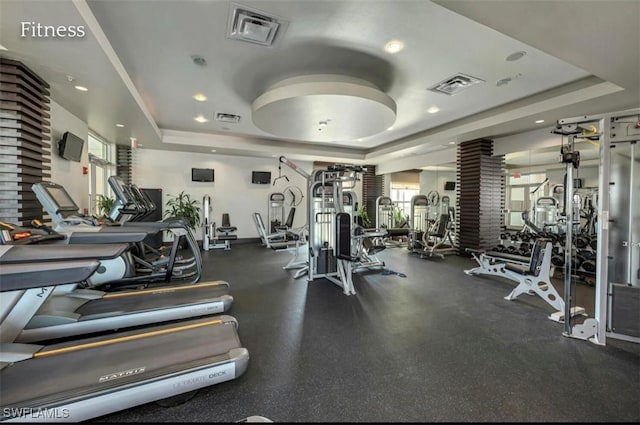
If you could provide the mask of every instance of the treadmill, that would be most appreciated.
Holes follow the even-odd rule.
[[[202,271],[202,260],[198,243],[189,228],[181,220],[167,220],[160,222],[129,222],[125,223],[113,222],[102,225],[94,217],[86,217],[79,214],[79,208],[62,185],[51,182],[40,182],[32,185],[32,189],[42,206],[54,223],[56,232],[67,234],[69,237],[66,243],[106,243],[121,242],[114,239],[114,235],[121,235],[128,232],[145,232],[145,237],[132,243],[132,247],[136,244],[142,243],[146,236],[153,235],[163,231],[169,231],[174,234],[173,246],[169,255],[157,261],[146,261],[142,258],[134,258],[129,251],[128,256],[133,260],[128,268],[130,276],[117,282],[111,278],[111,285],[122,285],[139,281],[152,282],[169,282],[173,280],[179,280],[183,282],[196,283],[200,279]],[[188,260],[181,260],[178,256],[179,242],[185,239],[192,254]],[[141,265],[131,271],[131,266]],[[136,276],[131,276],[134,271]]]
[[[249,351],[241,345],[237,331],[237,322],[233,317],[224,315],[148,326],[111,334],[74,339],[52,344],[23,344],[14,342],[19,323],[11,330],[4,327],[7,316],[5,312],[6,302],[16,292],[34,289],[47,292],[49,287],[87,279],[101,265],[97,258],[118,256],[127,245],[95,245],[88,248],[95,258],[87,259],[88,254],[75,257],[67,253],[64,259],[44,255],[26,264],[10,264],[0,267],[0,288],[3,311],[0,317],[3,330],[0,334],[0,393],[2,397],[2,415],[0,420],[4,422],[79,422],[147,403],[188,394],[205,387],[235,379],[243,375],[248,367]],[[16,247],[0,246],[3,253]]]
[[[154,228],[160,230],[171,230],[174,236],[173,245],[168,251],[167,247],[153,248],[144,242],[136,244],[137,249],[136,260],[139,264],[144,264],[150,269],[156,264],[162,264],[165,257],[170,257],[172,252],[180,248],[180,242],[183,237],[194,256],[176,258],[173,262],[173,267],[182,270],[189,267],[196,261],[201,261],[200,249],[191,230],[191,224],[183,217],[168,217],[160,221],[143,221],[146,217],[158,208],[135,184],[126,184],[119,176],[110,176],[107,181],[116,197],[114,204],[108,215],[109,225],[134,226],[140,226]]]
[[[34,288],[16,290],[9,295],[3,295],[2,311],[10,310],[0,325],[0,333],[4,334],[9,328],[14,336],[14,342],[23,343],[39,342],[154,323],[225,313],[232,307],[233,298],[229,293],[229,284],[224,281],[215,281],[120,291],[111,293],[79,287],[77,281],[69,280],[66,285],[45,286],[48,273],[39,270],[44,285]],[[28,245],[28,238],[23,238],[18,245],[0,245],[0,269],[24,271],[23,280],[33,279],[34,262],[41,265],[49,262],[57,262],[72,258],[85,260],[98,258],[96,254],[108,249],[113,244]],[[99,255],[100,268],[82,279],[87,281],[106,263],[120,256],[128,248],[128,244],[117,244],[121,249],[113,256]]]

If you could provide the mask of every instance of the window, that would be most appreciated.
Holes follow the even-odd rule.
[[[89,166],[90,183],[89,192],[90,200],[89,204],[90,208],[89,214],[99,216],[103,215],[98,206],[99,195],[114,197],[109,187],[107,179],[113,174],[114,167],[111,161],[113,147],[98,136],[89,132],[88,139]]]
[[[409,217],[411,212],[411,198],[420,193],[420,176],[421,170],[406,170],[408,171],[398,172],[390,174],[390,197],[394,204],[394,211],[397,215],[399,210],[401,210],[404,217]],[[394,226],[398,227],[401,223],[396,222]]]
[[[413,196],[419,194],[420,189],[419,184],[411,184],[405,183],[399,184],[391,182],[391,192],[390,197],[394,203],[395,209],[402,209],[404,217],[409,217],[411,210],[411,200]],[[400,223],[395,223],[396,226]]]

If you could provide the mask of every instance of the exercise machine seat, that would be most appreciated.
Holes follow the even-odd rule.
[[[429,236],[434,236],[439,238],[443,238],[446,236],[446,232],[448,227],[449,221],[450,218],[448,214],[441,214],[440,218],[436,232],[431,232],[430,231]]]
[[[217,231],[223,233],[222,235],[218,235],[217,239],[222,240],[236,240],[238,236],[229,233],[237,231],[237,226],[232,226],[230,222],[230,218],[228,213],[222,213],[222,225],[215,228]]]
[[[292,228],[295,214],[295,207],[291,207],[288,214],[287,219],[284,224],[284,225],[280,226],[276,226],[275,229],[277,231],[288,232],[288,230]]]
[[[376,254],[386,249],[386,245],[382,244],[375,244],[371,237],[367,237],[367,234],[362,227],[359,226],[354,229],[354,236],[362,236],[362,245],[366,252],[370,254]]]

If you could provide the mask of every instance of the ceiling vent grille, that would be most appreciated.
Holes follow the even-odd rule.
[[[453,76],[448,78],[429,88],[429,90],[436,92],[443,93],[449,95],[453,95],[457,94],[473,85],[484,82],[484,80],[466,74],[458,73]]]
[[[231,114],[225,113],[216,113],[215,118],[216,122],[217,121],[228,123],[237,123],[239,122],[241,117],[238,115]]]
[[[286,28],[287,22],[276,17],[266,15],[261,12],[242,6],[235,4],[231,4],[228,27],[229,29],[228,38],[260,45],[265,46],[273,46],[276,41]]]

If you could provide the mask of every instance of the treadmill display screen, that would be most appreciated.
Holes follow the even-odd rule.
[[[112,189],[119,201],[125,204],[131,201],[130,197],[126,193],[124,181],[120,177],[114,176],[110,176],[108,181]]]
[[[57,205],[59,210],[62,209],[66,210],[71,209],[78,210],[78,207],[63,187],[48,186],[46,189],[50,197]]]

